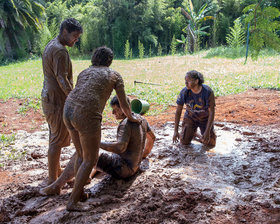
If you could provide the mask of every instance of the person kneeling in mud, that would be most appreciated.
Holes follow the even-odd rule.
[[[155,136],[148,123],[142,116],[133,114],[137,119],[141,120],[141,124],[130,121],[124,113],[120,106],[118,98],[114,96],[110,103],[113,113],[117,120],[122,120],[119,125],[117,131],[117,142],[111,143],[101,142],[100,147],[105,150],[113,153],[112,156],[102,152],[97,163],[96,169],[93,169],[90,176],[91,178],[95,175],[96,171],[103,171],[117,178],[127,178],[135,174],[138,170],[142,159],[146,158],[151,151],[155,140]],[[60,189],[70,180],[74,177],[74,167],[75,155],[74,155],[61,175],[54,183],[40,190],[41,195],[49,195],[60,194]],[[87,199],[88,195],[85,195],[79,199],[83,201]]]
[[[111,100],[110,104],[112,108],[112,112],[117,120],[121,120],[117,129],[117,142],[101,142],[100,146],[103,150],[114,153],[110,155],[106,153],[102,153],[99,157],[96,168],[91,174],[91,177],[94,177],[95,171],[99,171],[107,173],[111,175],[115,178],[120,179],[127,178],[133,176],[138,170],[142,159],[146,158],[151,151],[155,140],[155,136],[147,120],[138,114],[133,115],[140,120],[141,120],[141,124],[129,121],[124,113],[120,107],[118,99],[115,95]]]
[[[175,117],[175,125],[174,129],[173,142],[178,142],[179,138],[181,144],[186,145],[190,144],[193,138],[195,138],[202,143],[209,146],[216,146],[216,137],[213,126],[215,111],[215,101],[214,94],[212,90],[209,86],[203,84],[204,80],[203,75],[197,71],[193,70],[186,73],[185,80],[186,87],[182,89],[177,99],[177,107]],[[178,129],[181,115],[183,109],[184,103],[186,106],[186,111],[183,118],[181,134],[179,135]],[[197,128],[199,127],[201,132],[202,137],[197,132]]]

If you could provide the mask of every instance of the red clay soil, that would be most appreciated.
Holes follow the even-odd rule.
[[[228,122],[248,126],[254,125],[261,126],[280,126],[280,92],[275,90],[261,89],[251,89],[243,93],[219,97],[216,98],[216,108],[215,121],[220,122]],[[25,113],[20,113],[18,112],[24,103],[24,99],[10,99],[6,102],[0,101],[0,133],[7,134],[20,130],[24,130],[31,133],[40,130],[41,125],[44,124],[45,120],[41,111],[36,111],[31,109]],[[176,108],[175,106],[170,106],[167,110],[159,115],[153,116],[146,116],[147,119],[152,126],[159,127],[169,121],[174,121],[174,116]],[[151,105],[152,110],[158,106]],[[104,125],[109,125],[105,123]]]

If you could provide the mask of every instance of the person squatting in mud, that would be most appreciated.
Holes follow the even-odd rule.
[[[139,115],[135,115],[141,122],[141,124],[131,122],[121,108],[118,98],[114,96],[111,101],[110,104],[112,108],[112,112],[117,120],[121,120],[117,129],[117,142],[101,142],[99,147],[114,154],[109,155],[108,153],[102,153],[99,157],[96,168],[91,171],[91,179],[95,175],[96,171],[102,171],[107,173],[118,179],[128,178],[134,175],[138,170],[142,159],[146,158],[151,151],[155,140],[155,135],[146,119]],[[72,158],[61,176],[52,184],[40,190],[40,194],[46,195],[59,194],[62,187],[70,180],[74,177],[74,161]],[[82,201],[86,199],[88,195],[84,195],[81,199]],[[127,100],[129,102],[128,97]]]
[[[173,142],[178,142],[179,138],[181,144],[186,145],[190,144],[193,138],[197,138],[201,142],[206,145],[211,146],[216,146],[216,137],[213,126],[215,111],[215,102],[214,93],[210,87],[204,84],[203,85],[204,80],[203,75],[197,71],[193,70],[186,73],[185,80],[186,87],[182,89],[177,99],[177,106],[175,116],[175,125],[174,129]],[[180,119],[184,104],[186,105],[186,111],[183,118],[181,134],[179,135],[178,131]],[[197,132],[197,128],[199,127],[201,132],[201,137]]]
[[[43,88],[41,93],[42,109],[49,127],[49,138],[48,161],[48,168],[49,172],[48,185],[55,181],[61,172],[60,161],[61,148],[70,145],[70,137],[63,121],[63,109],[66,98],[73,88],[72,64],[67,50],[65,46],[72,47],[78,40],[83,31],[82,27],[78,21],[72,18],[70,18],[63,21],[60,26],[60,31],[59,35],[48,43],[42,55],[42,60],[44,77]]]
[[[82,206],[78,204],[79,200],[84,198],[84,187],[94,166],[96,165],[98,158],[98,154],[100,146],[101,136],[101,125],[102,115],[105,105],[114,88],[124,113],[131,122],[140,122],[137,118],[133,117],[132,113],[126,98],[123,80],[120,74],[109,68],[113,59],[113,52],[110,48],[104,47],[99,47],[94,52],[92,58],[92,64],[89,68],[84,70],[79,74],[75,88],[69,94],[65,102],[63,116],[64,122],[70,134],[72,140],[76,149],[76,154],[71,158],[75,160],[74,169],[75,178],[74,187],[66,207],[69,211],[74,210],[78,211],[83,210]]]

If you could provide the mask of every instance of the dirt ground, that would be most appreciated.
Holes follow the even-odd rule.
[[[216,98],[216,108],[215,121],[220,122],[228,122],[248,126],[256,125],[263,126],[272,125],[272,126],[280,124],[279,108],[280,108],[280,95],[279,91],[264,89],[251,89],[246,92],[240,94],[224,96]],[[24,130],[30,133],[40,130],[41,125],[46,123],[41,111],[35,111],[31,108],[27,113],[22,114],[17,111],[24,105],[24,100],[20,99],[11,99],[5,102],[0,100],[0,133],[7,134],[20,130]],[[176,108],[176,106],[171,106],[163,113],[156,116],[145,116],[151,125],[159,127],[169,121],[173,121]],[[151,110],[158,108],[154,105],[151,105]],[[110,123],[105,123],[102,125],[113,125]],[[108,115],[112,117],[112,114]]]
[[[46,153],[48,142],[48,133],[44,119],[40,111],[31,110],[22,115],[17,112],[24,102],[16,99],[0,103],[0,134],[16,133],[16,141],[12,148],[26,151],[26,155],[22,160],[6,162],[5,167],[0,169],[0,223],[110,223],[250,223],[264,223],[275,224],[280,222],[280,97],[280,91],[262,89],[251,89],[244,93],[216,98],[215,128],[217,135],[217,146],[211,149],[205,147],[195,141],[187,148],[171,142],[173,131],[175,107],[171,106],[166,111],[158,116],[145,116],[155,130],[157,138],[152,153],[141,163],[141,171],[128,180],[117,180],[105,174],[99,174],[86,188],[92,195],[85,203],[91,209],[86,212],[66,212],[65,205],[71,192],[72,187],[66,184],[60,196],[45,197],[38,194],[38,189],[46,185],[47,177],[47,160]],[[105,123],[102,132],[103,140],[115,140],[116,127],[109,123]],[[74,151],[73,144],[62,151],[61,162],[64,168]],[[151,110],[157,108],[151,104]]]

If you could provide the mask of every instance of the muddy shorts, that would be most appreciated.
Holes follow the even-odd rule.
[[[127,163],[124,159],[119,156],[120,155],[114,154],[110,155],[106,153],[102,153],[99,157],[96,168],[98,170],[109,174],[118,179],[122,179],[130,177],[136,173]]]
[[[64,107],[63,118],[66,126],[71,132],[71,130],[75,130],[79,132],[81,134],[85,134],[85,135],[94,133],[99,132],[101,132],[101,124],[102,118],[97,118],[95,117],[88,111],[82,106],[76,103],[69,100],[66,100]]]
[[[49,127],[49,144],[52,145],[56,145],[61,147],[65,147],[70,145],[70,143],[71,139],[68,131],[63,121],[63,105],[60,107],[53,105],[53,104],[42,101],[42,109]]]
[[[193,119],[187,117],[183,119],[182,126],[182,131],[180,135],[180,140],[181,144],[185,145],[190,144],[190,143],[194,136],[197,130],[197,128],[199,128],[201,132],[201,135],[203,135],[206,129],[207,123],[207,121],[202,122],[198,121],[194,121]],[[216,135],[214,131],[214,130],[213,126],[210,131],[210,138],[216,140]]]

